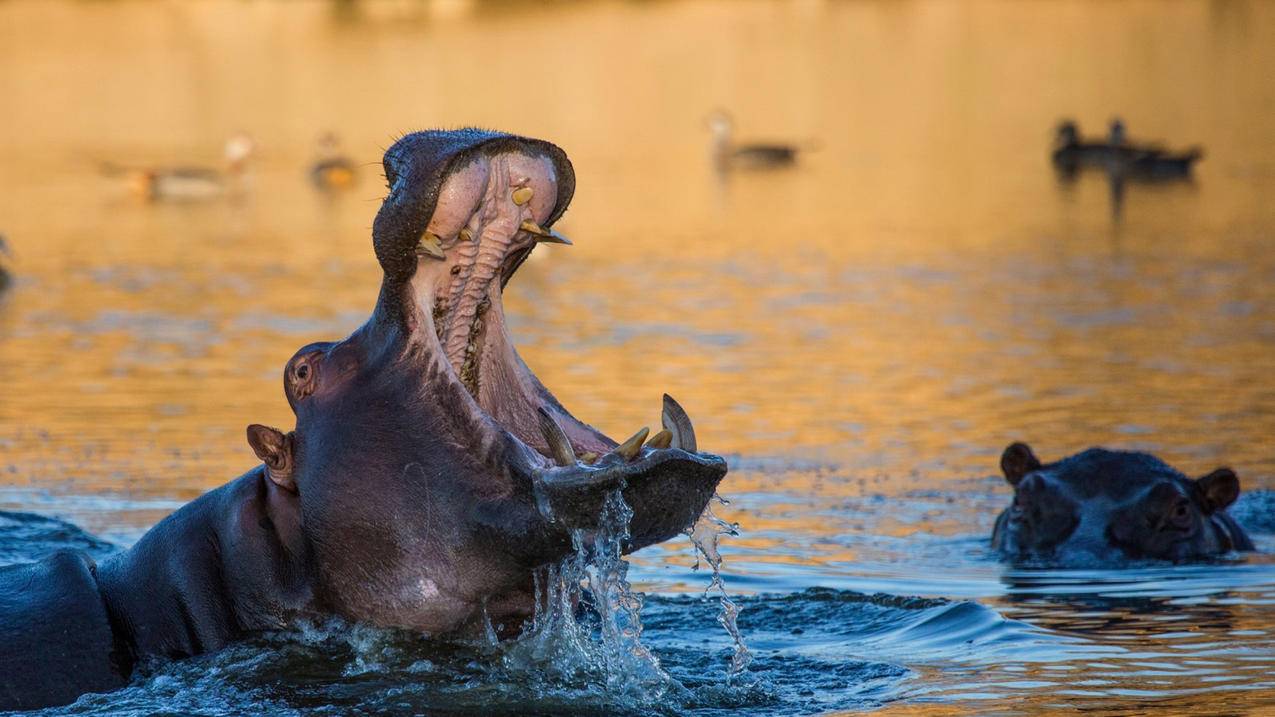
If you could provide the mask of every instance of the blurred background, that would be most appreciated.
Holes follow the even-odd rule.
[[[576,200],[558,226],[576,246],[540,248],[504,298],[522,356],[569,409],[612,436],[658,422],[661,392],[674,394],[694,418],[701,447],[726,455],[732,466],[717,513],[742,529],[723,541],[727,587],[740,594],[808,596],[810,588],[965,600],[1001,632],[1007,617],[1031,638],[1014,654],[959,647],[987,635],[958,614],[962,639],[940,646],[893,637],[871,647],[836,630],[803,638],[813,674],[858,652],[900,667],[899,675],[865,693],[857,671],[824,703],[766,682],[779,663],[754,664],[774,711],[805,712],[889,705],[902,711],[1011,709],[1017,698],[1122,708],[1147,697],[1186,709],[1243,709],[1275,699],[1275,567],[1261,554],[1225,570],[1180,568],[1084,584],[1080,602],[1029,586],[987,554],[984,540],[1009,495],[996,463],[1007,442],[1026,439],[1048,461],[1096,444],[1153,451],[1192,476],[1230,464],[1248,494],[1238,507],[1268,552],[1275,464],[1275,5],[1257,2],[819,2],[93,2],[0,1],[0,225],[11,283],[0,302],[0,506],[66,518],[123,546],[171,510],[253,466],[245,424],[293,425],[281,388],[282,365],[301,344],[345,336],[371,312],[381,274],[370,249],[370,224],[385,190],[379,155],[399,136],[414,129],[479,125],[551,140],[566,149],[577,170]],[[1205,150],[1189,177],[1123,183],[1118,206],[1105,172],[1060,176],[1049,160],[1058,122],[1072,118],[1085,136],[1103,136],[1116,116],[1136,139]],[[637,555],[634,578],[653,595],[702,590],[685,541]],[[736,142],[775,141],[796,150],[795,162],[759,167],[715,161],[726,113]],[[791,649],[788,622],[751,624],[755,652]],[[1165,652],[1214,665],[1137,667]],[[1076,655],[1038,642],[1048,632],[1088,646]],[[1128,629],[1089,634],[1097,612]],[[1099,674],[1085,690],[1068,684],[1068,670]],[[1127,661],[1094,657],[1135,642]]]

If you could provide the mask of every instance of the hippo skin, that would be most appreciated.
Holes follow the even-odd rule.
[[[297,423],[290,432],[253,424],[246,433],[261,464],[164,518],[127,551],[95,564],[84,554],[63,551],[39,563],[0,567],[0,709],[26,709],[69,703],[82,694],[120,688],[144,658],[176,659],[215,650],[255,632],[285,629],[302,620],[329,616],[443,637],[475,633],[486,615],[503,636],[515,635],[534,608],[534,572],[572,553],[572,530],[595,530],[603,501],[618,489],[633,510],[626,552],[669,539],[694,524],[727,471],[722,458],[697,451],[693,427],[678,403],[664,396],[661,431],[646,441],[646,429],[620,444],[573,417],[536,378],[514,350],[500,303],[506,283],[539,242],[568,243],[549,227],[563,214],[574,190],[574,172],[564,152],[548,142],[467,128],[410,134],[394,144],[383,157],[389,192],[373,224],[373,243],[384,277],[371,319],[344,340],[305,345],[284,367],[284,389]]]
[[[1239,478],[1230,468],[1220,468],[1198,479],[1192,479],[1148,453],[1092,448],[1056,462],[1043,464],[1025,443],[1012,443],[1001,456],[1001,469],[1015,493],[1013,503],[998,516],[991,539],[993,548],[1007,558],[1089,563],[1152,559],[1180,562],[1219,556],[1229,552],[1254,550],[1253,543],[1239,524],[1225,511],[1240,494]]]

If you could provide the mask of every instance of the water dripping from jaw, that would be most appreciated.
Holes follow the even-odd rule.
[[[705,599],[715,590],[721,607],[717,620],[732,640],[734,649],[727,671],[728,682],[745,671],[754,658],[745,643],[737,625],[740,608],[730,597],[725,587],[720,570],[722,559],[718,549],[718,539],[722,534],[738,536],[738,524],[730,523],[716,516],[712,510],[712,500],[698,519],[687,531],[696,553],[696,562],[692,569],[699,570],[701,555],[712,571],[711,580],[704,592]],[[727,505],[728,501],[714,493],[714,500],[723,505]]]
[[[643,706],[663,702],[671,691],[685,697],[687,690],[662,668],[659,661],[641,642],[642,626],[641,621],[642,595],[633,591],[627,579],[628,564],[621,551],[628,538],[632,511],[618,489],[605,499],[597,530],[572,529],[573,552],[560,562],[535,572],[535,611],[529,627],[503,652],[505,666],[569,684],[591,683],[605,688],[608,694]]]

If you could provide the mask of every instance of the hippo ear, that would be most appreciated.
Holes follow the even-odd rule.
[[[1229,468],[1219,468],[1195,481],[1204,498],[1206,512],[1211,513],[1224,509],[1233,503],[1237,498],[1240,492],[1239,479],[1235,472]]]
[[[247,439],[256,454],[266,464],[268,477],[278,486],[293,493],[297,492],[296,482],[293,476],[292,434],[285,435],[277,429],[258,424],[252,424],[247,427]]]
[[[1042,467],[1042,464],[1026,443],[1016,442],[1008,446],[1003,453],[1000,460],[1000,465],[1007,481],[1012,486],[1016,486],[1025,475]]]

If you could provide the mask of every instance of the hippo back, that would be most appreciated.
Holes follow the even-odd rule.
[[[0,567],[0,710],[18,710],[70,703],[85,692],[111,691],[124,685],[130,668],[127,649],[117,643],[108,613],[94,576],[95,565],[83,552],[61,551],[40,562]]]

